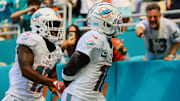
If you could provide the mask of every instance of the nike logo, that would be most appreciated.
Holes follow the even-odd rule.
[[[98,37],[96,37],[93,33],[92,36],[96,39],[98,39]]]

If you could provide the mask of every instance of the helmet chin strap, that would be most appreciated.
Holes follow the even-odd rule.
[[[108,37],[108,38],[112,37],[116,38],[114,37],[118,37],[118,34],[115,34],[118,32],[115,31],[111,33],[108,33],[104,32],[102,33]]]
[[[114,33],[112,37],[114,38],[118,38],[118,34]]]
[[[115,31],[111,33],[107,33],[103,31],[101,31],[103,30],[98,28],[98,27],[92,27],[92,29],[93,29],[104,35],[105,37],[109,38],[113,37],[117,37],[119,35],[116,35],[116,31]]]
[[[114,34],[116,33],[112,33],[111,35],[104,32],[103,33],[106,37],[110,38],[116,35]]]

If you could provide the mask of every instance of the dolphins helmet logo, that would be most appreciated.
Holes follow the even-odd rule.
[[[55,10],[54,11],[55,13],[58,18],[62,18],[60,14]]]
[[[102,7],[98,10],[98,14],[97,12],[94,13],[101,16],[101,18],[108,18],[110,15],[112,11],[113,10],[111,10],[106,7]]]
[[[39,12],[37,12],[32,18],[33,21],[36,22],[42,14]]]

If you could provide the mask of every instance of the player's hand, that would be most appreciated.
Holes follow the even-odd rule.
[[[53,93],[57,96],[58,96],[57,91],[58,90],[54,87],[48,87],[51,92],[52,93]]]
[[[65,88],[66,88],[63,81],[57,81],[57,80],[53,82],[54,87],[58,90],[58,93],[62,94]]]
[[[136,36],[140,37],[144,37],[144,29],[141,27],[137,27],[136,30]]]

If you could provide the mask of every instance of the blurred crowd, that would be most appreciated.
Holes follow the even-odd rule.
[[[63,4],[68,2],[72,4],[73,11],[72,14],[74,18],[78,18],[80,16],[85,19],[89,8],[95,3],[100,1],[104,1],[109,2],[113,5],[118,8],[121,13],[123,17],[123,22],[125,23],[132,22],[136,22],[137,20],[138,19],[127,17],[128,16],[137,13],[145,13],[145,8],[148,4],[152,3],[156,3],[161,6],[161,11],[171,10],[178,9],[180,8],[180,1],[176,0],[1,0],[0,3],[0,24],[12,24],[16,23],[20,24],[22,28],[21,31],[25,31],[30,30],[30,26],[29,20],[31,17],[32,13],[36,10],[41,7],[54,7],[54,5]],[[169,15],[166,15],[166,17],[171,18],[179,18],[180,16],[179,17],[180,14],[173,14]],[[125,31],[128,29],[124,28],[123,31]],[[61,9],[59,6],[57,9]]]

